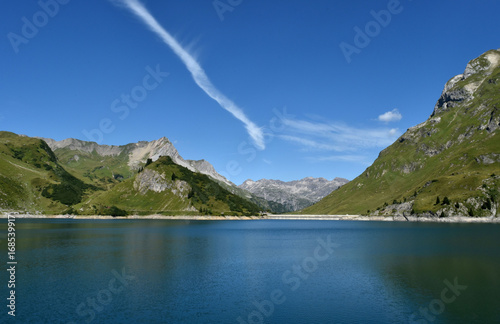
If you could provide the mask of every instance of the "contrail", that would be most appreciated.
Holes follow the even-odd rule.
[[[173,36],[165,30],[143,5],[139,0],[120,0],[129,9],[145,23],[147,27],[161,38],[183,62],[191,74],[196,83],[206,94],[219,103],[219,105],[230,113],[244,124],[248,133],[254,142],[257,148],[261,149],[265,148],[263,131],[246,116],[242,109],[239,107],[216,88],[212,83],[201,66],[190,53],[181,46]]]

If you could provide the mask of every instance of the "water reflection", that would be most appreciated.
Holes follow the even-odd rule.
[[[468,288],[435,319],[433,323],[472,322],[499,322],[500,314],[495,301],[500,300],[500,244],[499,226],[490,224],[438,224],[320,221],[226,221],[104,220],[19,220],[17,229],[18,293],[19,318],[23,323],[62,322],[84,323],[89,317],[77,313],[77,307],[108,287],[114,271],[125,269],[136,278],[97,313],[94,322],[113,323],[143,322],[152,323],[235,323],[238,317],[247,322],[249,314],[259,311],[259,303],[270,300],[273,290],[281,290],[284,302],[273,306],[272,312],[260,311],[264,323],[405,323],[410,315],[440,297],[445,278],[451,282],[456,279]],[[339,245],[331,256],[318,264],[313,272],[300,274],[293,269],[313,255],[319,239],[329,237]],[[6,255],[6,243],[4,239],[1,244]],[[7,224],[1,224],[0,230],[5,230]]]

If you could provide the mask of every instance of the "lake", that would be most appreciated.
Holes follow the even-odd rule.
[[[500,323],[500,226],[496,224],[450,224],[394,222],[314,221],[282,220],[228,221],[118,220],[16,219],[16,323]],[[0,284],[4,298],[9,298],[8,271],[3,271]],[[5,234],[0,237],[5,266],[7,259],[7,243]],[[8,308],[4,306],[0,319],[9,321]],[[0,227],[1,233],[6,233],[7,222],[4,218]]]

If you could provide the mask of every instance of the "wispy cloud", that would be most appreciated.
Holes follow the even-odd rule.
[[[282,139],[300,145],[303,149],[319,151],[354,152],[362,149],[377,148],[382,148],[388,146],[396,140],[400,133],[398,129],[354,127],[345,124],[325,121],[317,121],[286,118],[281,121],[286,126],[284,132],[277,136]]]
[[[349,162],[358,163],[362,164],[369,165],[370,163],[367,156],[363,155],[333,155],[331,156],[327,156],[309,157],[308,159],[313,162],[326,162],[324,161],[333,162]]]
[[[182,61],[188,69],[197,85],[210,97],[219,103],[219,105],[230,113],[244,124],[247,131],[257,147],[261,149],[265,149],[264,136],[262,130],[246,116],[243,110],[216,88],[212,83],[201,66],[191,54],[179,44],[177,40],[168,32],[163,28],[144,6],[139,0],[120,0],[130,11],[140,18],[147,27],[161,38]]]
[[[402,119],[402,116],[398,109],[394,109],[391,111],[385,112],[385,113],[378,116],[378,120],[386,123],[399,121],[400,120]]]
[[[263,158],[262,161],[267,164],[269,165],[273,164],[271,163],[273,162],[267,159]]]
[[[278,135],[278,138],[301,145],[304,148],[309,150],[332,151],[337,151],[339,152],[348,150],[348,148],[320,142],[314,139],[309,139],[296,136],[288,135]]]

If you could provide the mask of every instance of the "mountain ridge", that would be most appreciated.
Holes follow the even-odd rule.
[[[463,73],[453,77],[447,82],[429,118],[422,123],[410,128],[390,146],[381,151],[374,163],[363,172],[360,176],[314,205],[301,211],[301,213],[322,214],[405,215],[455,216],[495,216],[499,213],[500,163],[500,82],[500,50],[490,50],[477,58],[469,61]]]
[[[286,206],[286,212],[295,211],[307,207],[311,205],[349,181],[346,179],[340,178],[336,178],[330,181],[324,178],[305,177],[299,180],[287,181],[268,179],[263,179],[256,181],[249,179],[242,183],[239,187],[252,193],[264,199],[282,204]]]
[[[185,160],[179,153],[171,141],[166,137],[151,141],[140,141],[123,145],[103,145],[93,142],[70,138],[58,141],[48,138],[39,138],[44,139],[54,152],[65,149],[73,151],[78,151],[90,154],[94,152],[101,156],[118,156],[124,153],[128,154],[128,166],[133,170],[138,170],[149,158],[154,162],[161,156],[170,156],[176,164],[180,165],[194,172],[198,172],[209,176],[216,180],[231,186],[233,184],[223,176],[216,172],[215,168],[207,160]]]
[[[61,213],[123,216],[129,213],[143,214],[160,213],[169,215],[186,214],[225,215],[257,215],[261,209],[258,205],[225,189],[222,184],[207,175],[176,163],[172,157],[159,155],[167,152],[180,159],[173,145],[164,145],[158,149],[158,143],[171,143],[165,138],[155,142],[144,142],[136,144],[120,146],[100,146],[95,143],[71,139],[58,142],[49,140],[50,146],[44,139],[18,135],[13,133],[0,131],[0,210],[29,212],[34,213]],[[121,168],[131,172],[129,177],[100,177],[97,182],[92,176],[98,176],[105,168],[110,168],[106,172],[115,172]],[[146,162],[135,170],[129,170],[129,155],[140,156],[140,153],[145,153]],[[204,168],[204,172],[211,172],[214,168],[206,161],[190,162]],[[93,167],[97,164],[102,166],[94,167],[95,173],[91,174],[83,168]],[[138,146],[140,150],[139,155],[134,151]],[[75,164],[86,162],[77,168]],[[56,152],[51,151],[50,144],[54,148]]]
[[[102,145],[92,142],[75,139],[67,139],[60,141],[40,137],[51,146],[63,165],[81,178],[99,186],[110,188],[121,180],[130,178],[148,162],[149,158],[153,163],[161,156],[170,156],[176,164],[184,167],[193,172],[197,172],[209,176],[227,190],[260,206],[262,210],[268,210],[275,213],[281,213],[287,210],[280,203],[270,202],[241,189],[216,171],[213,165],[204,159],[198,160],[185,160],[179,153],[171,141],[166,137],[151,141],[142,141],[121,145]]]

